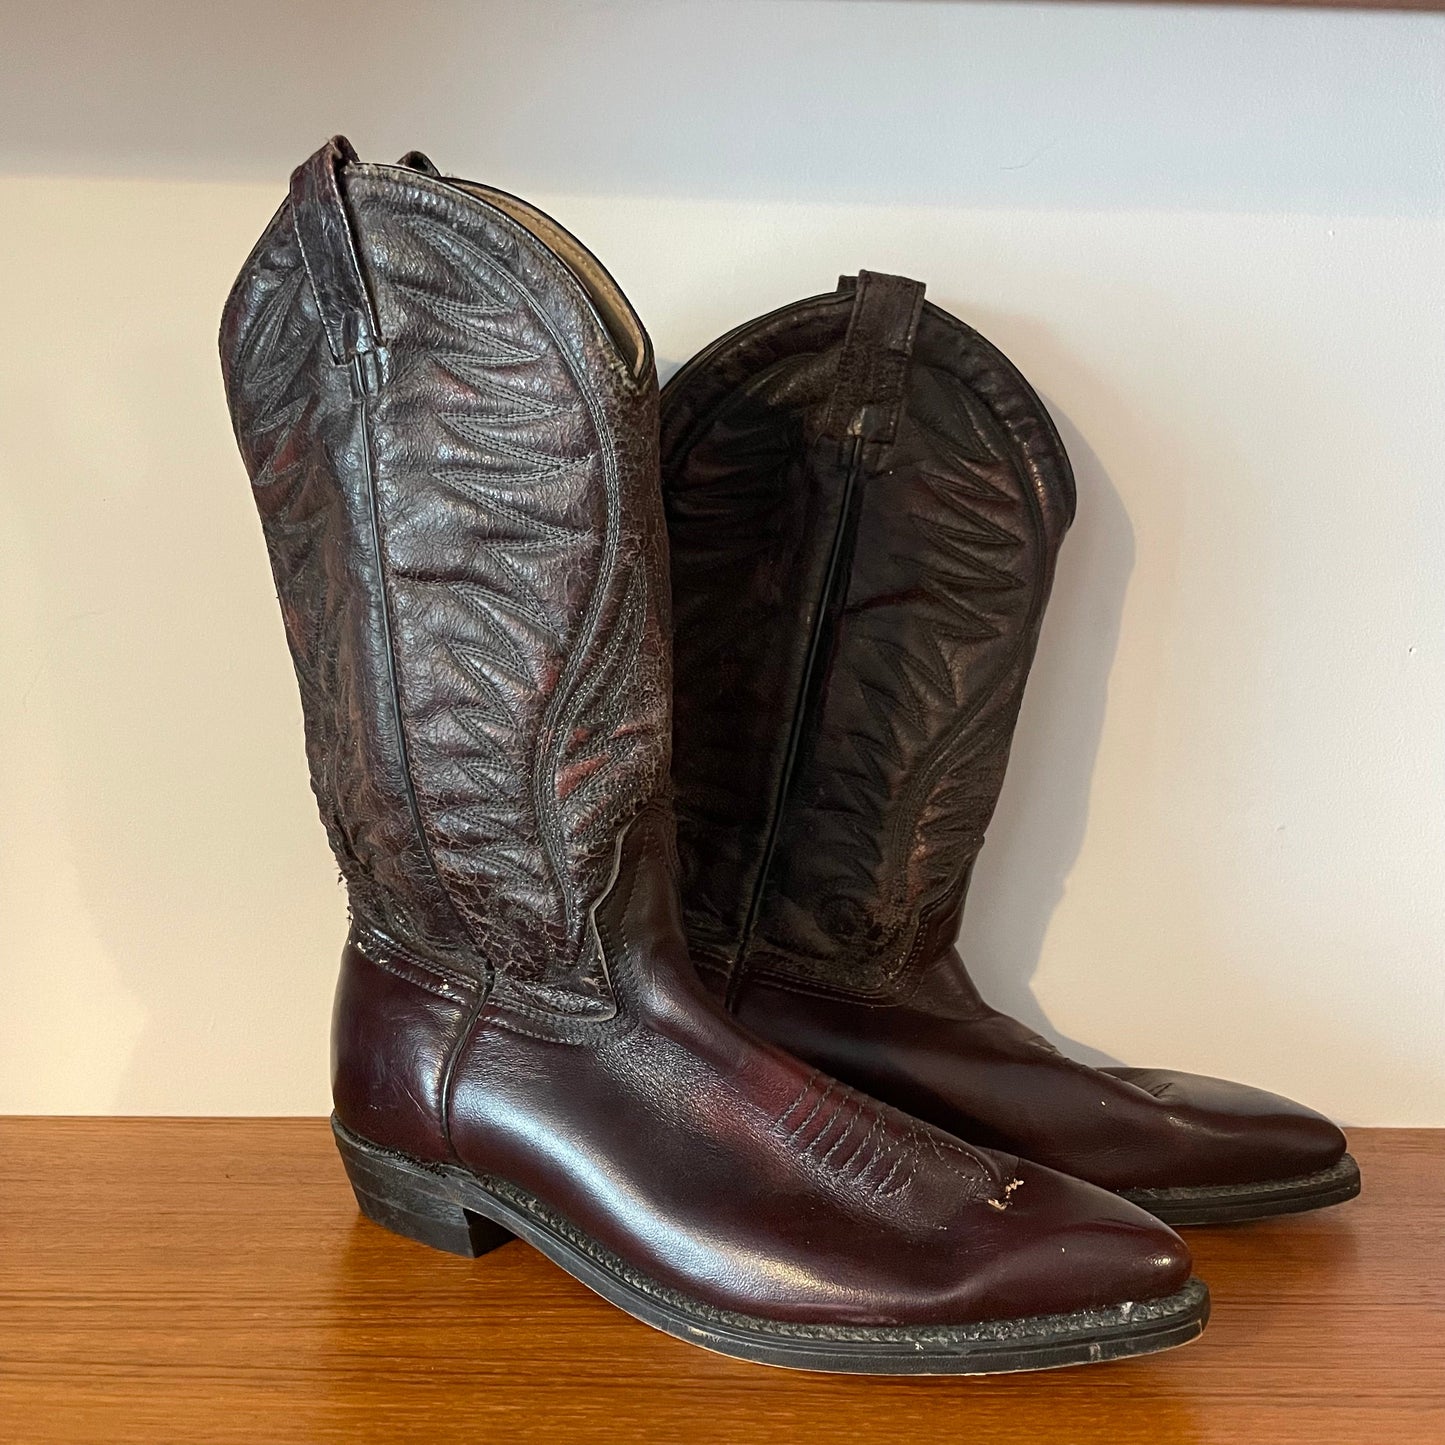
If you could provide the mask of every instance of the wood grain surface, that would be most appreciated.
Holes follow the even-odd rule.
[[[1198,1343],[1151,1359],[1021,1377],[895,1380],[806,1375],[733,1362],[670,1339],[621,1315],[520,1242],[473,1262],[445,1256],[387,1234],[357,1216],[324,1120],[0,1119],[0,1439],[5,1445],[338,1442],[724,1441],[769,1442],[1051,1442],[1426,1445],[1445,1439],[1445,1131],[1355,1131],[1351,1141],[1366,1178],[1363,1197],[1331,1211],[1237,1228],[1190,1231],[1198,1270],[1214,1289],[1214,1320]]]

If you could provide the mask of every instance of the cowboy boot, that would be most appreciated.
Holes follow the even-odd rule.
[[[1285,1099],[1237,1084],[1162,1069],[1086,1068],[981,1000],[954,948],[968,880],[995,805],[1062,538],[1076,505],[1068,457],[1043,405],[1012,365],[977,333],[924,300],[920,283],[869,273],[741,327],[706,349],[669,382],[662,399],[662,470],[672,554],[677,669],[674,771],[686,925],[696,965],[749,1027],[847,1082],[964,1138],[1032,1159],[1125,1195],[1174,1224],[1251,1218],[1332,1204],[1358,1193],[1358,1171],[1333,1123]]]
[[[519,1236],[622,1309],[673,1335],[743,1359],[815,1369],[898,1373],[1014,1370],[1158,1350],[1197,1335],[1208,1307],[1178,1236],[1126,1202],[1031,1164],[965,1146],[847,1089],[738,1029],[699,984],[688,960],[674,880],[666,543],[657,477],[655,376],[649,340],[615,283],[577,241],[529,205],[474,183],[443,179],[417,155],[406,166],[363,165],[339,137],[302,165],[226,303],[220,341],[228,398],[262,522],[302,696],[312,785],[352,905],[333,1033],[334,1131],[362,1212],[389,1229],[473,1257]]]

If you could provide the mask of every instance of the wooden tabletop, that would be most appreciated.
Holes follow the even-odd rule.
[[[519,1242],[472,1262],[443,1255],[387,1234],[357,1216],[324,1120],[51,1120],[0,1118],[0,1440],[12,1445],[243,1442],[620,1442],[1022,1442],[1291,1445],[1441,1445],[1445,1429],[1445,1131],[1355,1131],[1351,1144],[1364,1169],[1364,1196],[1335,1210],[1244,1227],[1191,1231],[1198,1272],[1213,1286],[1215,1318],[1197,1344],[1149,1359],[1020,1377],[889,1380],[809,1375],[737,1363],[677,1342],[623,1316]]]

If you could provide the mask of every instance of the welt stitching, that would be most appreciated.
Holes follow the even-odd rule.
[[[895,1338],[918,1344],[947,1339],[997,1339],[1032,1338],[1044,1331],[1055,1332],[1060,1322],[1095,1330],[1101,1323],[1166,1318],[1201,1301],[1205,1289],[1197,1280],[1174,1294],[1159,1299],[1052,1315],[1038,1315],[974,1325],[909,1327],[809,1325],[756,1317],[701,1304],[664,1286],[622,1260],[535,1197],[500,1177],[440,1164],[422,1165],[427,1172],[446,1178],[465,1177],[543,1225],[618,1278],[654,1298],[666,1300],[701,1320],[740,1323],[778,1336],[840,1340]],[[404,1159],[398,1152],[371,1145],[374,1153]],[[343,1126],[337,1126],[340,1135],[358,1142]]]

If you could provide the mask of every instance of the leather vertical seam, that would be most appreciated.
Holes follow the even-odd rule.
[[[1041,624],[1048,589],[1036,586],[1018,639],[997,668],[994,685],[981,691],[977,704],[953,722],[914,774],[902,797],[905,801],[918,796],[922,778],[932,776],[927,792],[937,786],[937,778],[958,764],[951,755],[992,697],[998,680],[1006,679],[1030,649],[1030,639]],[[1049,532],[1040,491],[1041,477],[1035,460],[1002,415],[1000,402],[986,394],[980,396],[988,414],[1018,452],[1031,484],[1020,487],[1033,540],[1052,567],[1048,554]],[[811,987],[781,973],[749,968],[741,957],[733,973],[766,979],[769,984],[803,995],[821,995],[868,1003],[875,1001],[850,991]],[[883,987],[890,989],[916,969],[924,928],[922,920],[914,930],[908,951],[897,967],[888,971]],[[972,346],[981,343],[991,351],[987,341],[929,302],[923,304],[931,318],[944,323]],[[902,821],[895,821],[886,834],[888,856],[897,857],[904,829]],[[980,746],[998,733],[1011,731],[1012,722],[1005,716],[978,739]],[[1010,367],[1006,379],[1018,382],[1044,415],[1048,414],[1021,376]],[[907,832],[916,832],[920,807],[899,808],[896,816],[912,815]],[[975,390],[975,380],[950,369],[948,378]],[[987,369],[995,365],[987,350],[979,363]],[[785,950],[767,950],[781,960],[788,956]],[[808,959],[824,965],[837,965],[828,959]],[[887,1006],[889,1000],[878,999],[877,1006]],[[1058,439],[1050,421],[1050,438]]]
[[[798,765],[810,728],[818,724],[824,700],[815,680],[823,647],[837,634],[838,612],[850,586],[863,476],[872,473],[892,442],[906,387],[923,306],[923,286],[894,277],[875,277],[865,272],[859,275],[838,364],[839,370],[824,419],[822,437],[837,440],[834,430],[840,405],[857,404],[857,414],[848,418],[843,445],[847,468],[828,563],[806,652],[761,860],[725,992],[725,1006],[734,1010],[749,972],[748,955],[760,921],[763,898],[773,868]],[[881,377],[873,375],[872,352],[882,348],[883,320],[895,321],[905,298],[909,307],[903,327],[887,350],[889,367]],[[873,438],[865,399],[877,394],[889,407],[889,422]],[[859,355],[869,362],[866,378],[857,376]]]
[[[335,136],[292,174],[290,193],[293,227],[304,268],[318,307],[318,313],[335,365],[350,365],[362,353],[372,352],[382,344],[375,306],[361,268],[347,202],[341,183],[341,169],[358,161],[354,150],[344,136]],[[317,271],[324,265],[328,285],[318,285]],[[331,213],[337,224],[327,229],[325,213]],[[311,242],[318,244],[314,266]]]
[[[725,1007],[736,1012],[739,994],[748,973],[747,957],[761,913],[762,901],[779,842],[796,764],[813,710],[809,696],[820,649],[827,631],[832,597],[837,587],[837,571],[861,466],[863,449],[861,438],[853,438],[848,448],[846,476],[827,570],[792,709],[788,737],[777,786],[770,806],[767,832],[735,956],[728,973],[724,998]]]
[[[462,1058],[470,1044],[488,1002],[488,993],[483,989],[474,1001],[463,1024],[449,1050],[444,1064],[440,1090],[441,1113],[440,1124],[445,1145],[453,1160],[462,1162],[454,1143],[452,1126],[457,1075]]]

